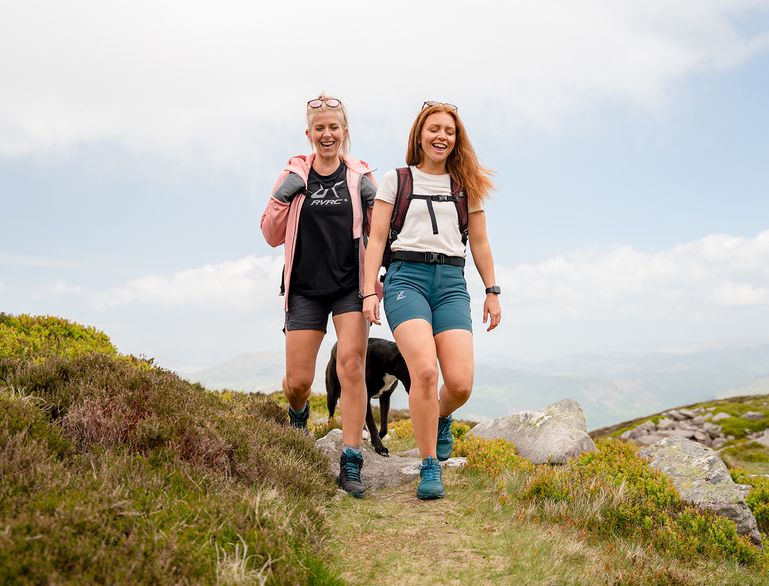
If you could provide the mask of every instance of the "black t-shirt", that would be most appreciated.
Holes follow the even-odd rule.
[[[358,288],[357,239],[352,239],[352,203],[346,181],[346,165],[342,162],[338,169],[328,176],[322,176],[311,168],[308,179],[308,191],[300,211],[299,228],[291,276],[291,291],[308,296],[324,296],[345,293]]]

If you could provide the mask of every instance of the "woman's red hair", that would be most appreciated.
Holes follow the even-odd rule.
[[[456,136],[454,148],[448,157],[446,164],[447,171],[453,179],[463,187],[471,206],[476,206],[488,197],[493,187],[491,179],[492,171],[480,165],[476,154],[471,144],[464,126],[455,108],[442,104],[435,104],[422,109],[413,124],[410,132],[406,156],[406,164],[418,166],[422,161],[424,155],[421,148],[420,141],[421,133],[426,120],[431,114],[438,112],[444,112],[452,116],[456,127]]]

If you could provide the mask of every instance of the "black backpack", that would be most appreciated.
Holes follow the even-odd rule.
[[[388,268],[392,260],[392,253],[391,246],[402,229],[409,206],[412,199],[422,199],[427,201],[428,209],[432,223],[433,233],[438,234],[437,224],[432,205],[432,201],[453,201],[458,215],[459,227],[463,244],[466,245],[468,234],[468,202],[462,187],[451,177],[451,195],[413,195],[413,176],[410,167],[396,168],[398,183],[388,238],[383,254],[382,267]]]

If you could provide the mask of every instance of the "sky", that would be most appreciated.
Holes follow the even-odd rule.
[[[467,271],[474,312],[476,355],[491,360],[540,360],[587,352],[681,351],[769,343],[769,1],[664,0],[459,2],[317,3],[82,1],[0,1],[0,311],[58,315],[105,330],[121,351],[154,357],[164,367],[188,370],[207,367],[242,353],[282,350],[282,298],[277,296],[283,252],[264,243],[258,223],[276,177],[289,157],[309,150],[305,134],[305,102],[322,91],[341,98],[349,111],[353,155],[369,162],[380,174],[403,163],[408,130],[424,99],[456,103],[481,162],[495,171],[496,190],[486,209],[504,316],[500,327],[488,334],[480,323],[483,286],[474,270]],[[375,327],[371,335],[392,338],[387,327]]]

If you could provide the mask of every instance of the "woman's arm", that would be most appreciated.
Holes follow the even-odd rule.
[[[364,317],[370,322],[381,326],[380,309],[378,296],[374,294],[376,282],[382,263],[383,255],[389,232],[391,217],[394,206],[381,200],[376,200],[374,204],[369,238],[364,261],[364,266],[363,309]]]
[[[274,247],[284,244],[287,222],[291,200],[305,189],[304,181],[294,173],[284,172],[279,178],[268,201],[266,208],[261,218],[260,227],[267,243]]]
[[[486,288],[496,285],[493,258],[487,234],[485,212],[478,211],[469,214],[468,223],[468,236],[474,263]],[[501,322],[501,308],[497,294],[487,293],[483,308],[483,324],[490,316],[490,321],[487,331],[494,329]]]

